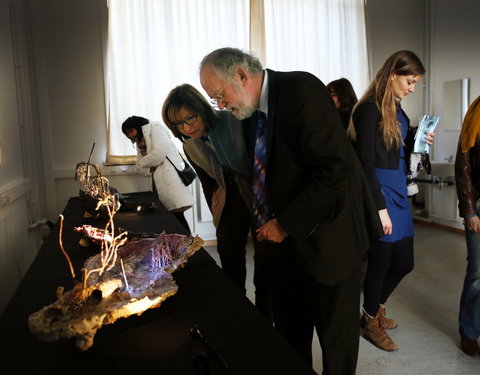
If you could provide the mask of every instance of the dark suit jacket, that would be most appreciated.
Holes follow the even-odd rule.
[[[343,280],[360,263],[372,241],[381,235],[381,225],[362,169],[344,130],[338,113],[324,84],[314,76],[305,72],[275,72],[268,69],[268,118],[267,122],[269,141],[266,171],[267,203],[282,227],[289,235],[286,240],[291,244],[292,255],[311,276],[321,283],[331,285]],[[246,120],[248,128],[253,126],[252,121]],[[248,150],[254,149],[249,145]]]

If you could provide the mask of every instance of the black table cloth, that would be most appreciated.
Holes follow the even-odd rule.
[[[93,346],[85,352],[77,350],[73,339],[47,343],[36,338],[29,332],[28,315],[57,300],[55,294],[57,286],[64,286],[66,291],[71,289],[73,285],[67,262],[58,245],[59,222],[57,222],[0,318],[0,373],[5,374],[92,374],[101,373],[136,374],[146,371],[155,374],[279,374],[298,375],[315,373],[310,367],[267,322],[255,308],[234,286],[203,248],[191,257],[184,268],[172,274],[179,288],[177,294],[165,300],[159,308],[147,310],[141,315],[117,320],[114,324],[103,326],[96,334]],[[119,211],[115,217],[116,226],[135,232],[161,232],[187,234],[185,228],[149,193],[133,193],[129,195],[129,201],[150,202],[155,200],[157,207],[152,211],[142,214],[132,211]],[[79,245],[80,236],[73,232],[73,227],[88,224],[103,228],[101,222],[83,218],[79,197],[70,199],[64,212],[63,244],[72,261],[77,274],[85,259],[96,254],[99,249],[94,247],[84,248]],[[190,330],[198,325],[204,340],[192,337]]]

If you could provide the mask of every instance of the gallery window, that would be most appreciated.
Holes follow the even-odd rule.
[[[199,63],[206,54],[218,48],[228,46],[250,51],[259,57],[264,66],[276,70],[302,70],[311,72],[325,83],[344,76],[350,80],[359,94],[366,88],[368,77],[364,0],[108,0],[108,42],[106,66],[106,76],[108,113],[107,130],[107,163],[120,164],[134,162],[136,153],[131,143],[121,132],[121,124],[128,116],[137,115],[160,121],[162,104],[169,91],[179,84],[190,83],[202,92],[198,76]]]

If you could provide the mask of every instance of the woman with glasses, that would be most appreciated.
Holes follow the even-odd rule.
[[[219,254],[222,268],[242,292],[246,293],[245,283],[246,279],[246,245],[249,232],[252,228],[251,197],[251,164],[246,153],[242,124],[229,112],[215,110],[212,106],[222,99],[220,91],[209,103],[199,91],[189,84],[184,84],[174,88],[167,97],[163,105],[162,114],[165,123],[175,136],[182,141],[185,153],[195,169],[201,182],[205,197],[212,214],[217,236],[217,250]],[[271,261],[264,246],[254,240],[255,256],[254,282],[255,286],[255,305],[267,318],[271,320],[271,282],[270,273]]]
[[[190,232],[189,227],[183,212],[193,205],[193,197],[189,188],[184,185],[174,167],[180,170],[184,169],[183,161],[171,139],[165,126],[158,122],[151,122],[145,118],[137,116],[131,116],[124,121],[122,125],[122,132],[136,145],[137,153],[137,160],[136,162],[139,173],[144,176],[152,176],[152,188],[162,203],[179,221]]]

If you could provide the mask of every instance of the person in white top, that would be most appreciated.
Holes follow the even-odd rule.
[[[147,176],[152,176],[152,188],[161,202],[181,223],[190,232],[188,224],[184,216],[184,211],[193,205],[194,200],[189,188],[183,184],[174,166],[180,170],[184,170],[184,163],[177,149],[169,136],[167,128],[162,124],[158,122],[152,122],[145,118],[138,116],[131,116],[124,121],[122,125],[122,131],[132,142],[136,144],[137,152],[137,159],[136,163],[140,175]]]

